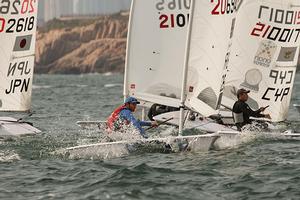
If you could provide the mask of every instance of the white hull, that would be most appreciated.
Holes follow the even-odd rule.
[[[239,146],[244,143],[248,143],[252,141],[256,138],[255,135],[252,135],[248,133],[245,133],[237,131],[222,131],[218,132],[219,135],[220,136],[218,140],[214,143],[214,147],[217,149],[221,149],[234,148]]]
[[[176,152],[182,150],[180,146],[182,144],[184,144],[184,151],[199,152],[205,152],[209,150],[219,136],[215,134],[205,134],[207,135],[186,136],[170,137],[164,138],[144,139],[128,141],[120,141],[116,142],[100,143],[88,145],[78,146],[65,149],[56,153],[66,156],[71,159],[75,159],[84,158],[93,159],[98,158],[102,159],[118,157],[124,156],[130,153],[139,152],[140,148],[145,149],[146,153],[148,147],[151,152],[151,146],[157,147],[159,145],[166,148],[167,151]]]
[[[220,131],[235,131],[235,129],[233,129],[224,125],[219,124],[213,120],[205,118],[203,118],[199,119],[199,117],[195,117],[197,118],[193,121],[187,119],[184,126],[184,129],[196,129],[205,132],[210,133],[214,133]],[[174,118],[167,123],[169,124],[177,126],[178,126],[179,122],[180,114],[179,110],[174,112],[170,112],[155,116],[154,119],[158,121],[162,121],[172,118]]]
[[[251,142],[261,136],[272,137],[287,139],[300,139],[300,133],[287,132],[289,131],[278,133],[285,128],[278,126],[278,127],[268,123],[271,132],[262,134],[247,132],[240,132],[233,129],[224,125],[221,125],[210,119],[202,119],[196,118],[196,120],[194,121],[187,120],[185,124],[185,129],[193,129],[209,133],[217,133],[219,137],[214,143],[213,147],[216,149],[220,149],[235,148],[242,144]],[[158,121],[164,121],[173,118],[172,120],[168,121],[168,125],[178,126],[179,120],[179,111],[174,111],[176,112],[171,112],[162,114],[153,118]],[[112,152],[116,155],[113,156],[120,156],[124,154],[128,154],[127,148],[127,144],[116,142],[118,143],[113,143],[112,142],[113,146],[109,143],[109,147],[113,147],[114,151],[110,148],[108,148],[109,156],[111,156]],[[92,152],[102,151],[99,155],[103,155],[104,148],[100,149],[97,147],[93,148],[94,145],[92,145],[82,151],[77,148],[73,149],[72,150],[71,158],[76,158],[76,155],[84,155],[84,157]],[[87,121],[85,122],[77,122],[78,125],[84,128],[96,128],[100,125],[103,129],[107,126],[105,121]],[[194,146],[204,148],[205,151],[207,148],[202,144]],[[99,144],[102,146],[105,144]]]
[[[235,131],[235,129],[219,124],[212,120],[208,119],[205,119],[201,120],[197,119],[194,121],[187,121],[185,125],[185,130],[191,129],[195,129],[203,132],[210,133],[214,133],[220,131],[220,130],[225,131]],[[99,129],[102,130],[106,129],[106,121],[80,121],[76,122],[76,124],[83,129],[91,129],[95,130]],[[163,114],[154,118],[158,121],[164,121],[171,118],[174,115]],[[166,124],[174,126],[178,126],[179,120],[178,118],[175,118],[167,122]]]
[[[0,137],[18,136],[33,135],[40,133],[41,131],[36,128],[25,122],[19,122],[15,119],[10,117],[0,117]]]
[[[220,136],[214,144],[214,148],[218,149],[235,148],[243,144],[251,142],[258,138],[260,136],[268,137],[272,137],[284,139],[300,139],[300,133],[294,133],[290,131],[288,131],[280,133],[271,133],[273,132],[267,133],[252,133],[248,132],[230,131],[219,131],[218,134]]]

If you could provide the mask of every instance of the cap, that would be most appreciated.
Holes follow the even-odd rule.
[[[250,90],[247,90],[243,88],[241,90],[240,88],[237,92],[237,97],[239,98],[240,95],[246,93],[250,93]]]
[[[127,103],[136,104],[140,104],[140,103],[136,98],[132,97],[128,97],[128,99],[127,97],[124,103],[126,104]]]

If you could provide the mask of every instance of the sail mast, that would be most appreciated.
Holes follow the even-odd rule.
[[[128,72],[129,67],[129,63],[130,51],[130,47],[129,47],[131,43],[131,32],[132,24],[133,14],[132,14],[135,2],[135,0],[132,0],[130,12],[129,18],[128,29],[127,43],[126,56],[124,78],[124,89],[123,91],[124,101],[128,95],[128,76],[129,70]]]
[[[194,12],[194,0],[191,0],[190,11],[190,15],[188,27],[187,38],[185,50],[185,54],[183,71],[183,75],[181,95],[181,103],[180,112],[179,131],[179,135],[182,135],[184,123],[184,110],[186,97],[186,93],[187,77],[189,61],[190,49],[190,45],[192,29],[192,25]]]

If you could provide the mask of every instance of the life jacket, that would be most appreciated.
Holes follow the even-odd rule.
[[[234,121],[236,124],[239,123],[244,123],[244,117],[242,111],[241,113],[237,113],[233,112],[233,115]]]
[[[120,120],[119,115],[122,110],[126,109],[128,108],[124,105],[123,105],[119,107],[115,110],[114,111],[110,116],[107,121],[107,126],[110,131],[115,131],[121,128],[123,124],[124,125],[128,125],[130,123],[126,120]]]

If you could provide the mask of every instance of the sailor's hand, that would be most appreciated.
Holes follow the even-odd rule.
[[[158,127],[158,123],[156,121],[152,121],[154,122],[151,122],[151,126],[154,127]]]
[[[271,114],[265,114],[265,118],[272,120],[270,119],[272,119],[270,115]]]
[[[258,110],[260,110],[260,112],[264,112],[266,108],[264,107],[262,107]]]

